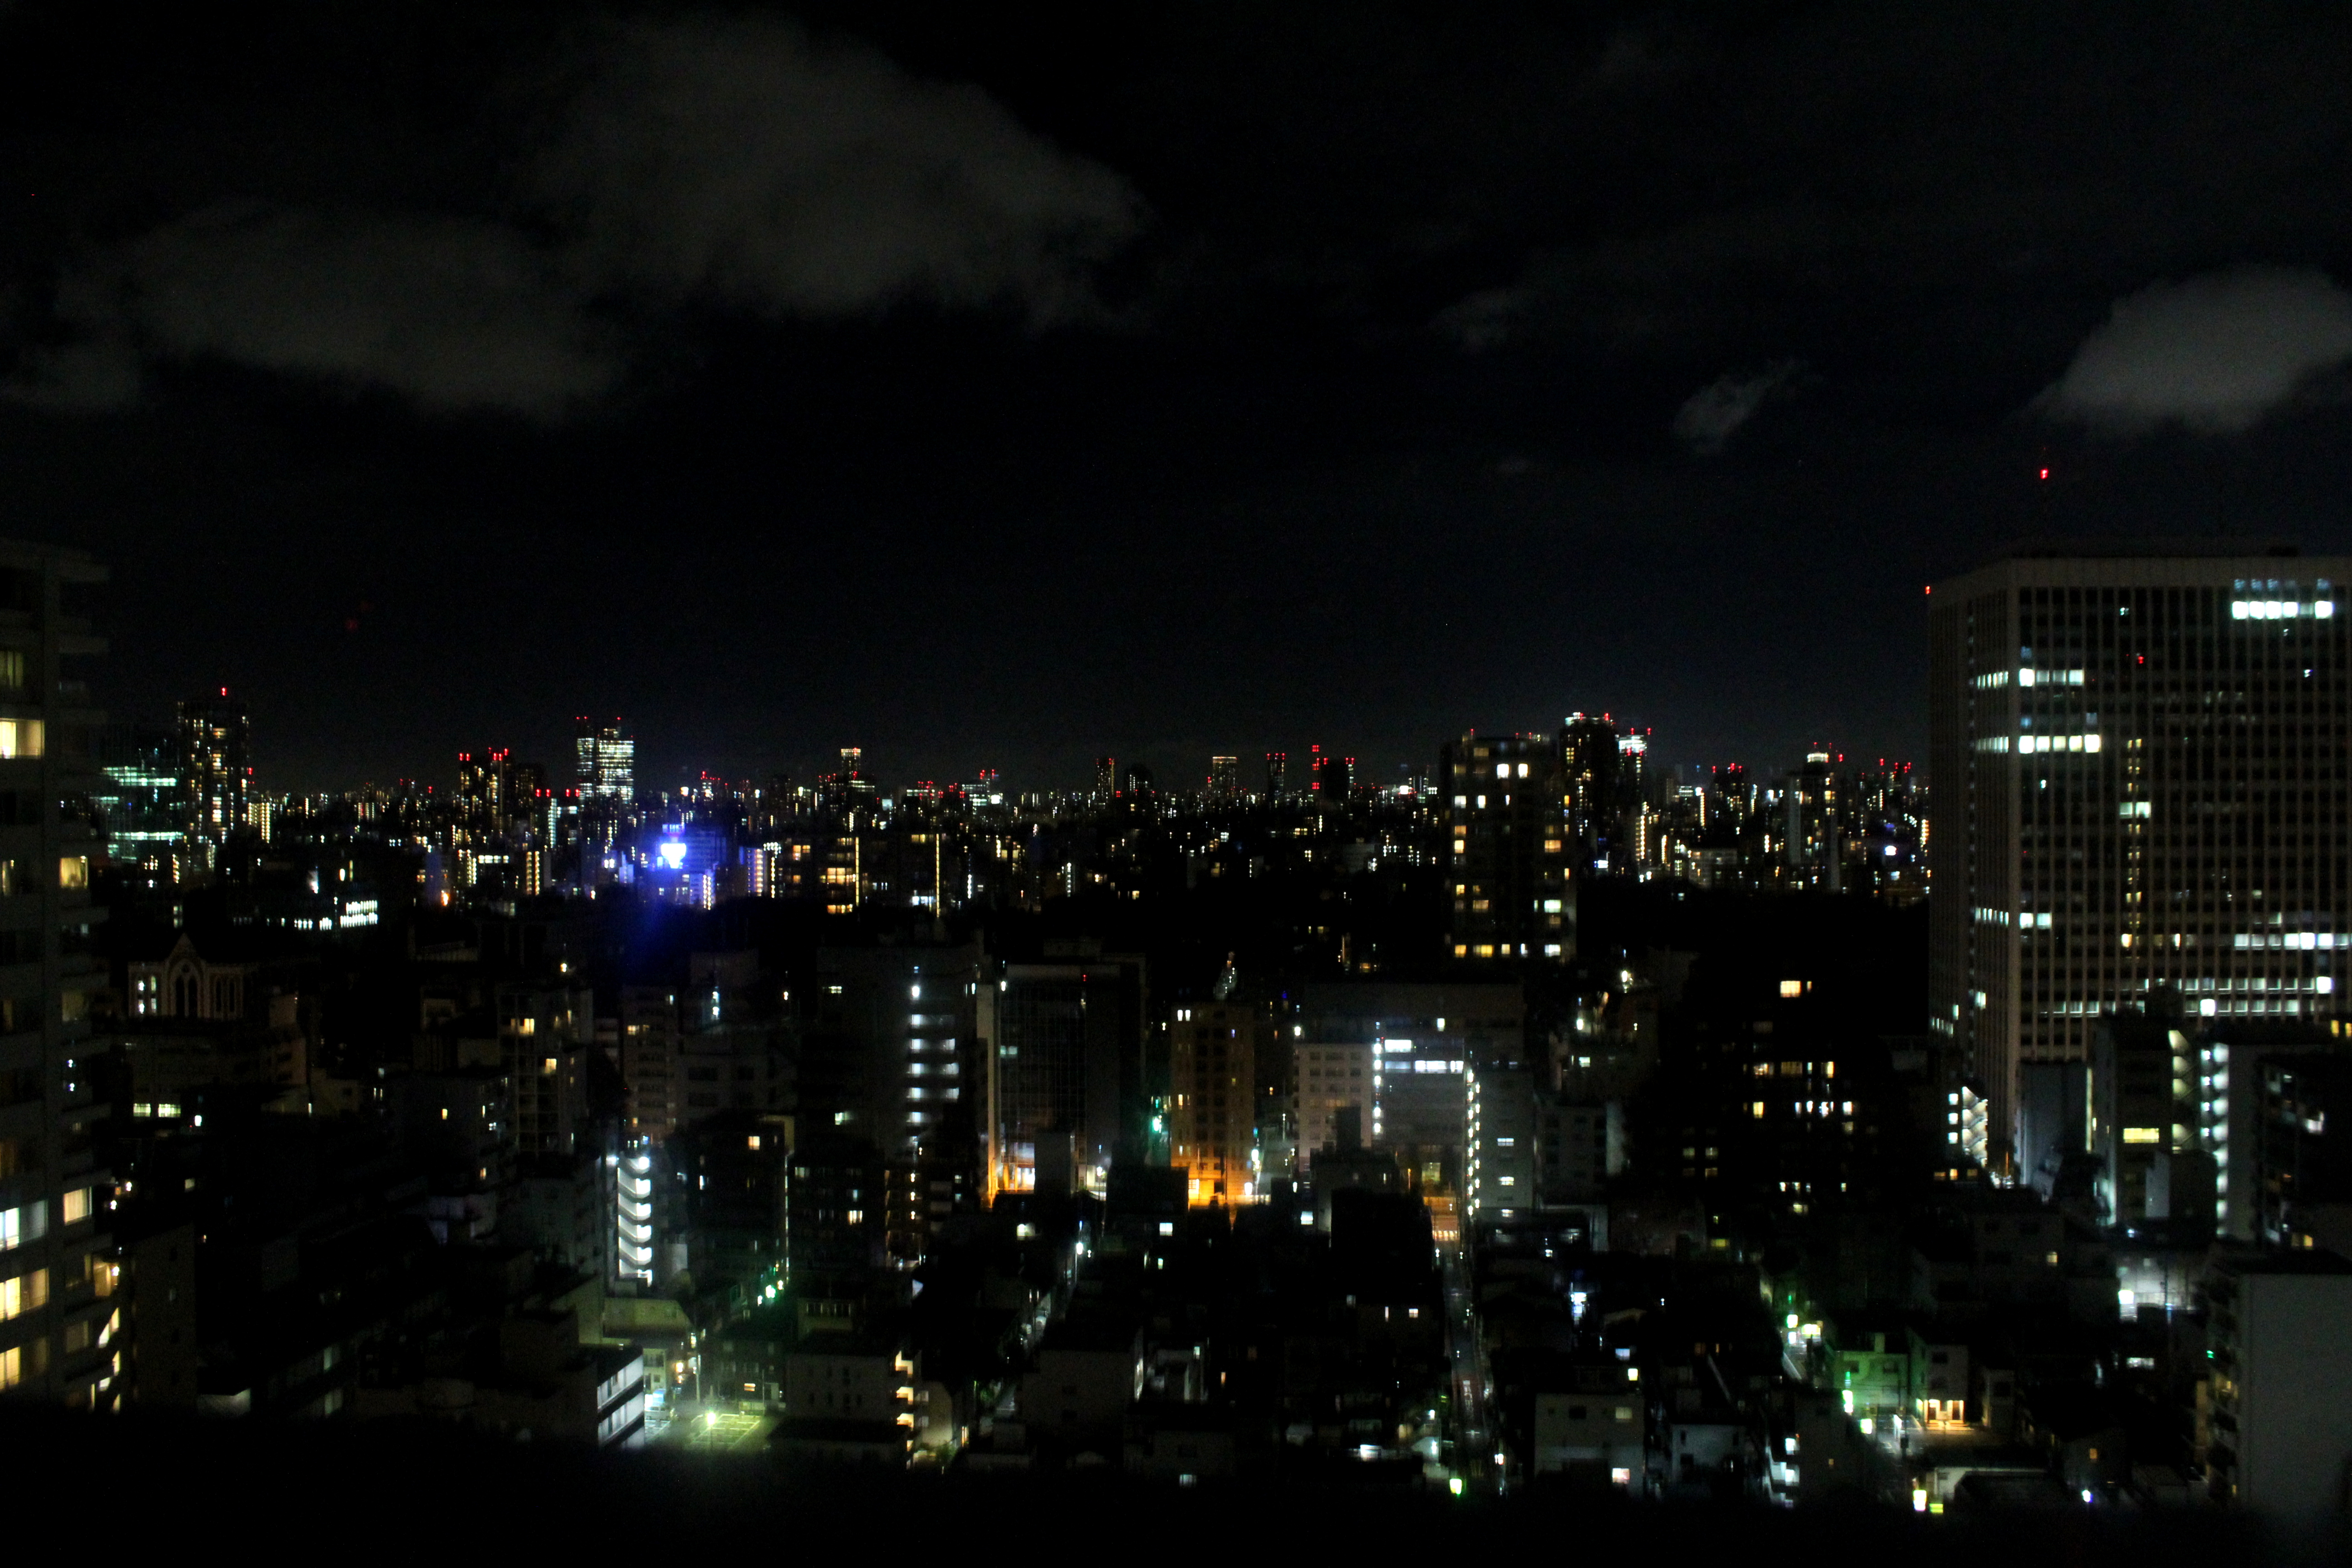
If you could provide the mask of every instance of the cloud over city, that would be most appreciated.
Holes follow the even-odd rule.
[[[2172,424],[2204,434],[2242,431],[2289,405],[2317,375],[2352,358],[2352,297],[2317,269],[2247,266],[2147,289],[2116,303],[2108,321],[2085,339],[2063,376],[2036,398],[2033,407],[2047,416],[2116,434],[2133,434]]]
[[[1680,406],[1672,423],[1672,433],[1698,455],[1712,456],[1722,451],[1735,433],[1750,421],[1769,399],[1789,390],[1801,368],[1796,360],[1780,360],[1749,374],[1728,373],[1693,395]]]
[[[847,317],[918,300],[950,309],[1003,309],[1039,327],[1093,314],[1091,270],[1140,230],[1142,205],[1118,175],[1035,136],[979,89],[919,80],[866,46],[818,43],[790,23],[706,19],[596,29],[544,143],[514,160],[522,173],[508,212],[488,217],[394,208],[357,199],[332,206],[226,199],[80,257],[66,268],[56,297],[57,340],[26,353],[0,391],[21,403],[92,411],[137,402],[155,364],[209,359],[356,388],[386,389],[433,413],[497,410],[544,421],[607,395],[625,373],[627,325],[684,306],[751,312],[772,320]]]

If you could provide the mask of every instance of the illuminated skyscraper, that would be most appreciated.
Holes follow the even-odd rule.
[[[1625,740],[1608,715],[1570,714],[1558,742],[1565,773],[1565,791],[1575,858],[1580,871],[1625,875],[1634,870],[1629,826],[1640,805],[1628,770],[1638,770],[1641,750],[1629,753]]]
[[[135,869],[147,882],[168,881],[173,874],[173,856],[182,842],[184,786],[175,736],[170,731],[114,722],[102,727],[98,739],[98,758],[102,778],[92,799],[102,816],[108,859],[114,865]]]
[[[1783,886],[1840,892],[1843,887],[1845,838],[1843,827],[1850,808],[1841,798],[1845,781],[1832,770],[1832,756],[1827,750],[1808,752],[1803,767],[1790,773],[1784,784],[1780,875]]]
[[[1454,958],[1478,961],[1536,959],[1565,963],[1574,956],[1574,903],[1567,796],[1559,743],[1548,735],[1482,736],[1468,731],[1441,754],[1438,787],[1449,833],[1450,946]]]
[[[0,974],[0,1391],[87,1408],[111,1405],[125,1351],[106,1225],[111,1177],[98,1164],[93,1132],[106,1112],[95,1097],[86,1019],[107,978],[90,939],[89,873],[103,847],[84,815],[59,809],[98,787],[85,736],[99,721],[70,659],[101,651],[102,644],[66,605],[71,589],[103,580],[103,570],[80,552],[0,542],[0,908],[11,962]]]
[[[1231,800],[1238,796],[1241,791],[1239,757],[1232,755],[1216,755],[1212,758],[1207,784],[1209,795],[1214,799],[1222,801]]]
[[[635,742],[617,717],[605,723],[583,716],[575,720],[575,752],[577,780],[583,802],[603,800],[627,805],[634,797]]]
[[[1279,801],[1286,796],[1287,789],[1287,753],[1283,752],[1269,752],[1265,754],[1265,797],[1269,802]]]
[[[177,704],[179,762],[184,787],[183,833],[193,872],[198,876],[208,874],[216,861],[221,846],[238,829],[249,823],[252,781],[250,720],[245,705],[222,688],[214,695]]]
[[[2027,1064],[2086,1062],[2102,1017],[2170,986],[2191,1019],[2315,1019],[2336,1014],[2336,953],[2352,943],[2352,787],[2343,761],[2352,736],[2352,658],[2343,591],[2352,560],[2192,553],[2071,553],[2026,552],[1931,589],[1931,1026],[1949,1040],[1990,1101],[1989,1161],[1999,1171],[2010,1159]],[[2184,1121],[2154,1130],[2167,1153],[2197,1148],[2198,1131]]]
[[[1094,794],[1097,800],[1109,800],[1117,789],[1117,776],[1115,758],[1106,754],[1096,759]]]

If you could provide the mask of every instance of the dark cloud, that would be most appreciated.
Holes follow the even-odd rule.
[[[1087,309],[1090,270],[1138,231],[1141,205],[1118,175],[1037,137],[978,88],[916,80],[871,47],[816,44],[797,26],[747,19],[614,28],[604,39],[590,84],[572,107],[564,134],[533,163],[530,191],[580,237],[567,258],[597,285],[791,316],[856,315],[907,297],[958,307],[1011,304],[1039,321],[1065,320]]]
[[[58,314],[82,335],[68,346],[33,354],[6,391],[16,398],[59,408],[122,406],[140,396],[144,362],[208,358],[342,384],[387,388],[434,412],[494,409],[549,418],[609,390],[618,374],[617,358],[548,258],[507,226],[427,215],[284,209],[245,205],[205,211],[93,258],[61,288]]]
[[[2034,407],[2049,417],[2118,433],[2141,433],[2170,423],[2207,434],[2243,430],[2289,404],[2316,375],[2352,359],[2352,296],[2314,268],[2245,267],[2143,290],[2115,304],[2110,320],[2084,341],[2063,376],[2037,397]]]
[[[67,268],[56,305],[68,341],[25,354],[0,395],[61,411],[119,408],[140,397],[147,363],[206,358],[354,387],[383,387],[433,413],[491,409],[547,420],[610,393],[625,369],[623,322],[681,305],[749,310],[775,319],[855,316],[915,299],[950,308],[1008,307],[1039,325],[1091,314],[1090,272],[1141,226],[1141,205],[1118,176],[1032,133],[979,89],[915,80],[870,47],[819,45],[786,22],[706,19],[601,28],[551,144],[527,153],[512,220],[383,208],[358,201],[324,208],[243,200],[214,205],[85,257]]]
[[[1788,390],[1801,368],[1795,360],[1780,360],[1751,374],[1727,374],[1691,395],[1680,407],[1672,423],[1672,434],[1703,457],[1720,452],[1737,431],[1757,415],[1769,399]]]

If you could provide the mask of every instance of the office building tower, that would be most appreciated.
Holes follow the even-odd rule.
[[[179,769],[184,782],[182,830],[184,850],[194,876],[203,877],[214,868],[223,845],[249,821],[252,784],[250,720],[244,703],[221,688],[216,694],[177,704]]]
[[[1246,1202],[1255,1197],[1259,1189],[1255,1137],[1255,1089],[1259,1047],[1270,1029],[1257,1005],[1230,1000],[1177,1007],[1170,1023],[1170,1163],[1186,1171],[1188,1197],[1192,1204]]]
[[[87,1016],[107,977],[91,944],[90,869],[104,848],[84,816],[59,808],[96,786],[85,734],[97,722],[76,659],[103,649],[73,608],[76,591],[103,580],[103,570],[79,551],[0,542],[0,934],[12,959],[0,978],[0,1394],[91,1408],[111,1405],[124,1351],[106,1225],[111,1175],[98,1164],[93,1133],[105,1110],[96,1100]]]
[[[1269,752],[1265,754],[1265,797],[1268,802],[1278,802],[1286,797],[1287,791],[1287,753],[1283,752]]]
[[[635,740],[625,729],[619,717],[604,722],[583,715],[575,720],[575,765],[578,786],[583,801],[614,802],[625,807],[634,799]]]
[[[1116,759],[1106,754],[1096,759],[1093,793],[1097,800],[1108,800],[1112,796],[1118,786]]]
[[[1834,770],[1832,754],[1826,750],[1809,752],[1801,767],[1789,774],[1783,787],[1780,874],[1783,888],[1836,892],[1843,889],[1845,835],[1843,829],[1849,803],[1841,799],[1843,781]]]
[[[1211,760],[1207,786],[1208,795],[1214,800],[1223,802],[1237,798],[1241,792],[1240,760],[1236,755],[1213,755]]]
[[[510,750],[488,749],[458,754],[456,801],[463,829],[472,835],[492,837],[502,834],[516,813],[517,781]]]
[[[1574,911],[1567,796],[1559,743],[1545,735],[1481,736],[1470,731],[1441,752],[1439,784],[1449,848],[1447,880],[1451,889],[1448,944],[1454,958],[1474,961],[1532,959],[1564,964],[1574,955]]]
[[[1355,758],[1325,753],[1318,744],[1310,748],[1309,768],[1310,772],[1309,790],[1314,805],[1327,810],[1339,810],[1346,807],[1350,795],[1354,773]]]
[[[97,760],[100,775],[91,797],[102,821],[107,859],[152,885],[169,880],[184,830],[183,786],[176,738],[171,731],[127,723],[110,723],[100,727],[97,739]]]
[[[1611,868],[1619,874],[1646,877],[1661,863],[1663,815],[1654,800],[1647,760],[1648,735],[1630,731],[1619,738],[1622,838]]]
[[[988,1087],[991,1186],[996,1190],[1101,1188],[1112,1162],[1141,1125],[1144,964],[1138,957],[1097,954],[1056,961],[1050,953],[1047,963],[1006,964],[992,989],[983,984],[979,1028],[991,1046]]]
[[[2022,1068],[2029,1063],[2086,1061],[2099,1019],[2168,985],[2198,1020],[2305,1019],[2335,1015],[2336,952],[2352,939],[2346,906],[2352,820],[2340,759],[2351,732],[2352,673],[2338,587],[2352,562],[2213,553],[2085,553],[2027,551],[1931,590],[1931,1026],[1954,1043],[1963,1076],[1982,1084],[1990,1114],[1989,1156],[1998,1173],[2009,1170]]]
[[[1609,875],[1629,874],[1634,869],[1630,858],[1628,822],[1638,803],[1628,782],[1626,740],[1610,717],[1574,713],[1568,718],[1558,738],[1557,752],[1564,774],[1563,791],[1575,864],[1578,871]]]
[[[864,769],[862,746],[845,746],[838,749],[838,767],[834,772],[820,775],[818,782],[819,801],[824,810],[835,816],[871,811],[879,800],[879,789],[870,773]]]
[[[910,1268],[928,1252],[932,1227],[948,1214],[978,1203],[982,1181],[985,1026],[981,1019],[985,961],[977,946],[819,948],[812,972],[795,975],[792,987],[800,1032],[796,1089],[800,1125],[811,1135],[831,1129],[864,1140],[876,1150],[889,1200],[872,1205],[877,1237],[894,1261]],[[934,1195],[944,1192],[946,1209],[934,1209]]]

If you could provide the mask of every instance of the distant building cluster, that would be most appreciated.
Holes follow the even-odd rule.
[[[1008,793],[998,777],[885,786],[853,746],[819,777],[649,787],[622,719],[580,718],[567,775],[493,747],[460,753],[453,781],[304,797],[261,790],[247,711],[218,689],[158,731],[107,722],[86,687],[99,566],[73,551],[0,545],[0,1399],[263,1423],[402,1421],[584,1448],[750,1444],[807,1464],[1119,1473],[1200,1485],[1246,1474],[1398,1489],[1791,1504],[1846,1497],[1917,1513],[2222,1506],[2285,1517],[2339,1510],[2352,1434],[2352,1038],[2334,985],[2352,838],[2352,617],[2335,614],[2343,564],[2278,558],[2021,556],[1931,593],[1933,781],[1821,749],[1777,775],[1654,767],[1644,734],[1584,713],[1545,733],[1464,732],[1385,784],[1338,752],[1217,753],[1194,789],[1105,755],[1084,790]]]

